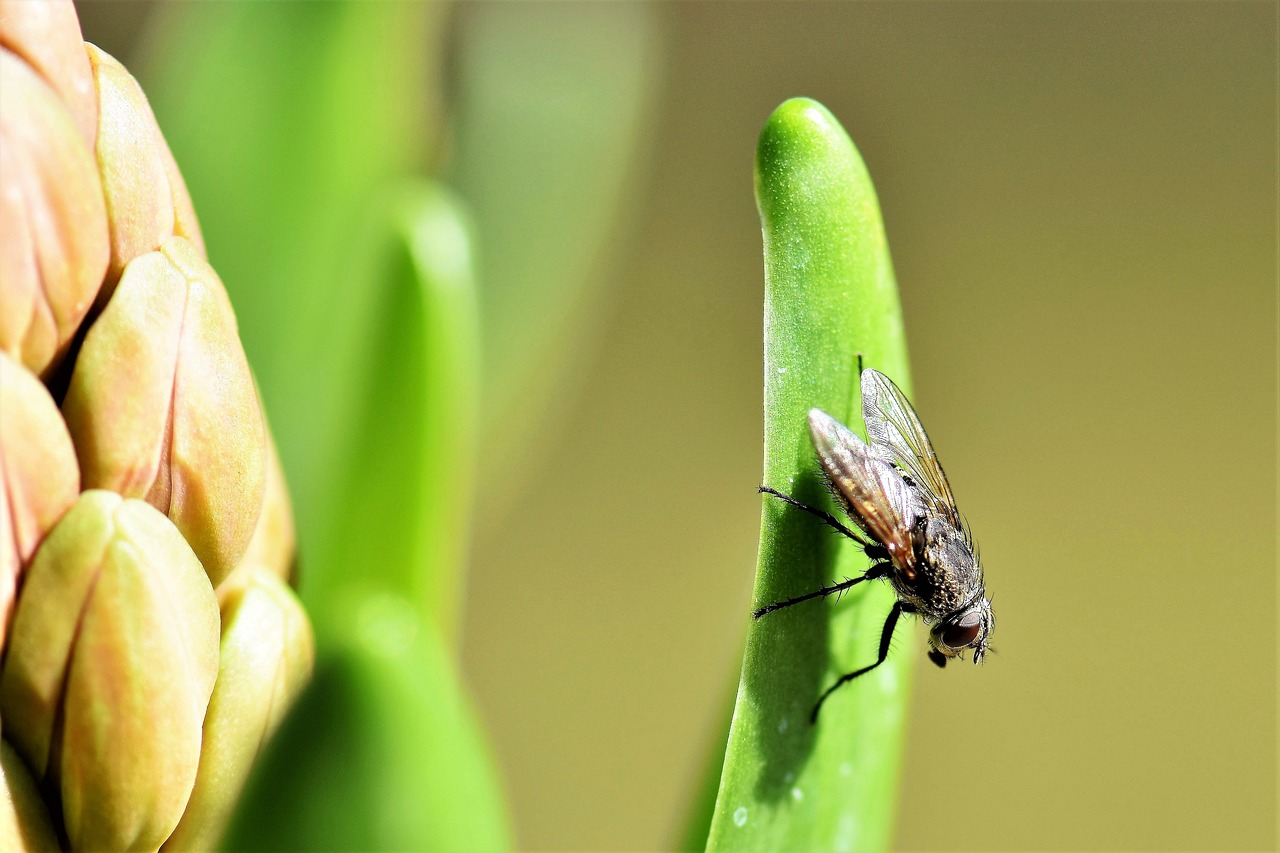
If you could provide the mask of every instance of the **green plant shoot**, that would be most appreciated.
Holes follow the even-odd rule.
[[[840,602],[816,600],[772,613],[751,625],[707,850],[882,850],[888,846],[898,776],[902,729],[916,635],[901,629],[887,663],[842,688],[825,704],[815,725],[809,715],[820,693],[841,675],[875,660],[882,626],[895,598],[890,588],[877,582],[854,587]],[[862,434],[856,356],[910,389],[901,312],[877,200],[865,165],[843,128],[827,109],[810,99],[791,99],[775,110],[759,137],[754,185],[762,223],[765,265],[765,458],[763,483],[812,506],[831,508],[805,418],[810,407],[820,407]],[[762,525],[753,602],[757,607],[800,595],[865,570],[867,563],[859,548],[810,515],[762,495]]]

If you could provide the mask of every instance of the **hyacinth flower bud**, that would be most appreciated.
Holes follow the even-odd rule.
[[[88,149],[92,151],[97,131],[97,95],[74,5],[70,0],[47,0],[35,4],[26,0],[0,0],[0,46],[17,55],[50,84],[70,111]]]
[[[0,740],[0,850],[16,853],[57,850],[59,846],[53,823],[34,779],[13,748],[6,742]]]
[[[24,367],[0,351],[0,479],[0,585],[0,653],[5,645],[6,631],[20,573],[48,532],[74,502],[79,492],[79,471],[71,441],[59,412],[44,385]]]
[[[309,622],[297,598],[271,569],[245,566],[223,587],[230,587],[222,602],[222,637],[219,673],[204,724],[204,738],[196,785],[182,820],[165,847],[177,851],[212,849],[225,828],[256,757],[312,675],[314,644]]]
[[[81,41],[72,0],[0,0],[0,851],[193,849],[215,844],[254,760],[311,673],[314,646],[306,615],[283,581],[292,571],[295,542],[289,496],[225,290],[208,263],[187,191],[140,87],[114,59]]]
[[[81,322],[94,303],[110,256],[103,192],[94,158],[72,115],[54,89],[16,54],[0,47],[0,90],[5,100],[0,115],[0,277],[0,347],[36,374],[48,376],[65,354]]]
[[[98,92],[99,116],[96,149],[110,229],[110,263],[99,299],[99,306],[110,297],[126,265],[133,259],[157,249],[173,235],[186,237],[199,255],[204,256],[204,246],[189,194],[140,85],[119,62],[93,45],[86,45]]]
[[[0,709],[7,739],[13,743],[39,780],[59,792],[65,832],[74,850],[157,849],[177,825],[194,785],[201,747],[201,727],[218,669],[219,616],[214,592],[198,560],[171,522],[147,503],[102,491],[86,491],[47,537],[28,570],[14,619],[0,686]]]
[[[225,597],[243,583],[246,575],[264,568],[285,582],[292,582],[295,565],[296,538],[292,507],[282,466],[268,424],[266,438],[266,460],[263,504],[250,543],[235,570],[217,586],[220,604],[225,605]]]
[[[111,301],[86,335],[62,410],[78,453],[84,487],[109,489],[127,497],[143,498],[169,516],[191,545],[215,586],[229,574],[246,550],[261,510],[265,476],[265,430],[255,389],[239,338],[235,318],[221,280],[190,241],[175,236],[129,264]]]

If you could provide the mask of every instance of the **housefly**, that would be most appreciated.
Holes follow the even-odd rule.
[[[930,627],[928,656],[939,668],[971,647],[975,664],[984,660],[995,619],[985,589],[977,548],[967,525],[957,511],[952,491],[919,419],[905,396],[887,376],[869,367],[860,373],[863,417],[868,437],[867,444],[827,413],[815,408],[808,412],[809,429],[830,491],[860,532],[855,532],[830,513],[811,507],[764,485],[759,490],[817,517],[859,545],[873,564],[863,575],[755,610],[755,620],[785,607],[842,592],[863,581],[888,578],[898,596],[882,628],[877,661],[842,676],[821,695],[811,714],[814,723],[822,705],[837,688],[884,663],[901,614],[918,614]]]

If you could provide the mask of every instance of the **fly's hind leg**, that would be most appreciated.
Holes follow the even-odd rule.
[[[812,711],[810,720],[811,724],[815,723],[822,705],[831,694],[840,687],[852,680],[873,670],[886,660],[893,634],[902,613],[917,613],[915,606],[899,600],[893,606],[886,620],[883,628],[877,660],[872,664],[842,676],[820,696]]]

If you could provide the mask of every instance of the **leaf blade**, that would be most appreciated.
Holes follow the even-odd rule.
[[[367,262],[362,270],[383,296],[374,328],[377,346],[369,349],[360,385],[363,391],[339,489],[331,499],[334,513],[322,527],[329,539],[313,558],[307,593],[321,610],[343,612],[346,583],[380,586],[419,604],[423,615],[439,625],[451,643],[458,625],[475,483],[480,337],[470,227],[457,199],[441,185],[407,179],[381,200],[368,240]]]
[[[841,674],[874,661],[883,622],[893,602],[892,591],[879,583],[856,587],[843,604],[809,603],[775,613],[751,625],[708,850],[769,849],[877,850],[887,848],[891,826],[914,633],[902,624],[887,663],[833,695],[816,726],[809,725],[809,712],[821,691]],[[820,103],[794,98],[777,108],[762,132],[757,153],[756,188],[765,246],[765,483],[812,506],[830,507],[806,427],[807,409],[817,406],[859,430],[856,355],[909,387],[901,313],[876,196],[864,163],[838,121]],[[814,590],[835,578],[861,573],[867,562],[857,548],[808,515],[769,498],[764,505],[754,603],[760,606]]]

